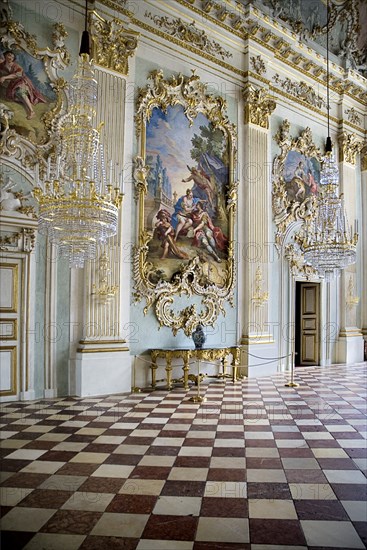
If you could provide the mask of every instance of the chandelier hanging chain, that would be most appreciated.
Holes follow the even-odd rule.
[[[97,110],[97,84],[92,63],[89,58],[90,44],[88,29],[88,0],[86,0],[85,11],[85,29],[82,34],[80,50],[77,70],[69,84],[68,95],[69,103],[63,126],[60,130],[55,150],[48,158],[47,171],[42,187],[37,180],[34,195],[39,204],[39,231],[60,247],[61,251],[69,255],[69,267],[83,267],[86,260],[96,258],[97,246],[106,243],[107,239],[116,234],[118,226],[118,213],[122,200],[123,194],[113,177],[117,174],[112,168],[112,161],[107,178],[103,149],[100,139],[100,124],[97,128],[92,124]],[[120,172],[120,185],[123,185],[123,174]]]
[[[314,217],[306,224],[304,236],[299,240],[304,253],[305,261],[316,269],[321,277],[331,278],[336,273],[347,266],[356,262],[356,247],[358,239],[357,224],[354,236],[349,228],[346,215],[344,211],[344,204],[343,195],[337,196],[337,190],[339,182],[338,168],[333,156],[330,132],[330,97],[329,46],[330,0],[327,0],[326,49],[326,66],[327,120],[327,137],[325,147],[325,152],[320,173],[320,184],[318,194],[316,198],[316,208]]]

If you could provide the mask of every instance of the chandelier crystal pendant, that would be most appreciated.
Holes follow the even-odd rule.
[[[83,267],[86,260],[96,258],[96,247],[117,233],[119,208],[121,204],[123,195],[113,178],[112,162],[108,182],[107,177],[103,149],[100,139],[100,127],[96,128],[92,124],[96,113],[97,91],[97,84],[92,63],[89,57],[89,35],[87,29],[87,0],[86,1],[85,29],[83,32],[77,70],[69,85],[68,95],[69,105],[54,153],[48,159],[46,175],[42,187],[36,175],[36,187],[33,193],[39,205],[39,231],[60,247],[61,252],[68,254],[70,267]]]
[[[345,212],[343,195],[338,196],[337,191],[339,180],[338,168],[333,155],[330,135],[329,70],[329,0],[327,6],[327,108],[328,137],[326,141],[325,154],[322,160],[319,191],[316,201],[316,209],[315,216],[306,224],[304,237],[301,242],[305,261],[317,270],[320,276],[329,279],[347,266],[356,262],[356,251],[358,236],[356,222],[354,236],[349,226]]]

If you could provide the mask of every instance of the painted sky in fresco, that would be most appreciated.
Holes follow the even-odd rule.
[[[172,192],[176,191],[179,196],[183,195],[188,187],[192,187],[192,182],[186,183],[180,181],[190,175],[187,165],[196,167],[197,163],[191,157],[192,139],[195,133],[200,135],[200,126],[206,126],[210,123],[204,115],[198,114],[191,128],[181,106],[175,107],[169,107],[166,114],[160,109],[154,108],[152,116],[147,126],[147,155],[153,155],[154,159],[159,154],[165,167],[172,186]]]

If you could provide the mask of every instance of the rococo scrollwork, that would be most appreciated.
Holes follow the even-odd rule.
[[[237,182],[233,179],[236,151],[236,134],[234,126],[227,117],[225,100],[207,93],[207,87],[195,73],[190,77],[179,75],[165,80],[162,71],[153,71],[147,88],[140,90],[137,105],[136,126],[140,144],[140,154],[135,160],[134,176],[138,206],[138,243],[135,248],[134,265],[134,298],[136,302],[145,300],[144,314],[153,307],[160,326],[169,327],[175,335],[181,328],[188,337],[198,324],[213,325],[220,313],[225,314],[225,302],[232,305],[235,276],[234,247],[234,225],[237,200]]]
[[[320,175],[321,153],[312,140],[312,132],[308,127],[301,132],[299,137],[293,138],[290,134],[290,124],[288,120],[284,120],[274,138],[280,148],[280,152],[273,161],[272,178],[272,204],[274,219],[277,227],[276,242],[278,246],[282,244],[286,230],[289,224],[296,221],[307,221],[314,216]]]
[[[55,135],[60,126],[63,113],[66,83],[65,79],[59,76],[59,71],[65,69],[69,62],[69,55],[64,41],[67,36],[65,28],[60,22],[53,25],[52,47],[38,48],[36,36],[30,34],[21,23],[13,20],[10,7],[6,5],[2,14],[2,24],[0,34],[0,76],[16,75],[15,78],[3,80],[1,87],[0,110],[0,154],[13,158],[31,168],[39,161],[41,171],[45,165],[45,160],[54,148]]]

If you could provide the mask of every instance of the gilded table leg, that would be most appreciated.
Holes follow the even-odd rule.
[[[184,383],[184,389],[189,389],[188,379],[189,369],[189,357],[190,359],[189,353],[185,353],[184,357],[183,358],[184,365],[183,369]]]
[[[171,390],[173,386],[172,383],[172,368],[171,359],[172,358],[168,357],[166,359],[166,371],[167,385],[167,389],[170,390]]]
[[[235,383],[237,379],[237,371],[239,363],[239,349],[237,348],[231,350],[233,357],[232,364],[231,362],[232,370],[232,382]]]
[[[151,385],[154,390],[156,387],[156,373],[157,367],[156,356],[154,356],[152,357],[151,368],[151,381],[152,379]]]

